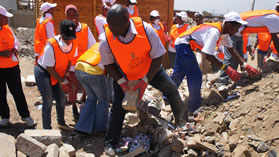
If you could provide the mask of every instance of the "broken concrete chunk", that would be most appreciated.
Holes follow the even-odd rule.
[[[95,157],[95,155],[91,153],[78,153],[76,157]]]
[[[206,100],[207,104],[211,105],[215,105],[221,103],[222,101],[222,97],[217,90],[212,90]]]
[[[223,123],[225,117],[224,113],[217,113],[217,115],[214,119],[213,121],[216,123],[221,124]]]
[[[258,146],[257,145],[257,149],[256,149],[258,153],[263,153],[269,150],[269,149],[268,145],[263,142],[260,142]]]
[[[44,153],[47,147],[42,143],[29,136],[22,133],[17,137],[16,146],[17,150],[20,151],[25,154],[31,157],[35,157],[42,156]]]
[[[59,146],[58,148],[57,144],[54,143],[54,144],[49,145],[46,150],[45,157],[58,157],[59,153]]]
[[[63,145],[68,153],[70,157],[74,157],[75,155],[75,149],[72,145],[64,143]]]
[[[130,112],[126,114],[126,119],[129,125],[133,125],[136,124],[139,120],[138,115],[135,113],[130,113]]]
[[[180,139],[180,138],[173,137],[172,139],[171,150],[175,152],[181,153],[184,148],[185,148],[186,142],[185,141]]]
[[[63,146],[62,145],[59,149],[59,157],[70,157],[65,147]]]
[[[16,156],[19,157],[28,157],[26,155],[19,151],[18,150]],[[2,156],[1,155],[1,157],[2,157]],[[3,157],[4,157],[4,156],[3,155]]]
[[[0,156],[3,157],[16,157],[16,151],[15,142],[16,142],[14,137],[10,135],[8,135],[4,133],[0,133]]]
[[[24,133],[29,136],[46,145],[47,146],[54,143],[58,145],[59,146],[63,145],[62,144],[62,136],[59,130],[25,130],[25,132]]]

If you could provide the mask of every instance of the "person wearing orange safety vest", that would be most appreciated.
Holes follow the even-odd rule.
[[[153,10],[152,12],[151,10],[150,16],[151,26],[152,26],[159,37],[164,47],[166,44],[166,42],[164,33],[165,31],[163,26],[161,22],[160,21],[160,16],[158,11],[157,10]]]
[[[139,101],[143,96],[144,92],[148,84],[149,84],[162,92],[168,99],[174,114],[176,125],[181,127],[185,125],[186,110],[174,82],[169,77],[161,66],[162,58],[166,51],[154,29],[147,23],[142,21],[140,17],[129,18],[127,9],[121,5],[115,4],[108,10],[107,17],[108,25],[105,26],[105,34],[103,33],[100,37],[100,44],[101,62],[105,67],[106,71],[114,80],[114,99],[110,116],[107,133],[105,139],[105,154],[111,156],[115,155],[114,149],[119,142],[124,118],[127,111],[122,108],[122,101],[127,90],[139,91]],[[134,87],[130,87],[129,81],[136,81],[137,83]]]
[[[52,129],[51,124],[51,111],[53,98],[57,99],[56,100],[56,107],[57,119],[59,128],[64,129],[70,129],[66,124],[64,118],[64,110],[66,102],[65,96],[63,91],[60,85],[68,84],[69,81],[65,78],[65,76],[70,67],[72,59],[77,55],[78,40],[77,42],[76,38],[76,27],[75,23],[70,20],[63,20],[60,24],[60,35],[58,35],[53,38],[47,40],[47,43],[44,48],[38,59],[38,63],[35,67],[34,73],[35,75],[36,83],[41,94],[43,103],[42,112],[42,123],[44,129]]]
[[[174,81],[178,88],[186,75],[189,93],[188,102],[188,111],[192,113],[199,110],[201,102],[201,94],[202,74],[193,51],[197,48],[201,50],[202,53],[205,53],[206,59],[227,73],[233,81],[240,81],[241,75],[237,71],[223,63],[217,60],[214,55],[216,47],[219,42],[219,46],[223,45],[227,47],[230,53],[243,65],[250,75],[255,75],[259,73],[252,67],[245,63],[243,58],[238,54],[231,43],[230,36],[236,33],[241,26],[247,22],[242,21],[238,13],[234,12],[230,12],[224,16],[225,20],[223,24],[219,23],[205,23],[199,26],[195,26],[184,32],[180,34],[179,38],[176,39],[175,46],[177,53],[173,73],[171,77]]]
[[[20,71],[19,64],[18,55],[17,57],[19,43],[11,28],[8,25],[8,18],[13,16],[13,14],[9,13],[4,7],[0,5],[0,116],[1,118],[0,123],[0,127],[6,127],[9,123],[10,113],[9,106],[7,102],[7,85],[9,90],[13,97],[19,114],[22,120],[26,122],[29,127],[32,127],[36,125],[35,121],[30,117],[30,114],[24,93],[22,88]]]
[[[264,59],[268,52],[270,48],[272,38],[270,33],[268,32],[259,32],[257,35],[257,39],[255,45],[254,43],[254,47],[253,51],[255,52],[256,47],[257,49],[257,67],[260,69],[262,69],[264,64]]]
[[[139,13],[138,9],[136,5],[137,4],[137,0],[128,0],[127,2],[127,6],[126,7],[129,13],[129,16],[132,17],[139,17]]]
[[[62,87],[67,96],[67,101],[71,103],[72,103],[72,107],[73,115],[75,120],[78,120],[79,116],[79,115],[76,103],[77,99],[77,95],[78,91],[81,87],[75,75],[75,66],[78,58],[86,51],[92,46],[96,43],[96,41],[88,25],[84,23],[80,23],[79,20],[79,15],[78,10],[76,6],[72,4],[66,6],[65,11],[65,15],[67,19],[73,21],[77,27],[76,28],[76,33],[78,44],[78,55],[74,57],[72,61],[71,62],[71,66],[69,72],[66,77],[69,82],[67,85],[63,85]],[[81,101],[85,100],[86,95],[84,90],[81,100]]]
[[[279,51],[279,40],[277,34],[279,34],[279,26],[278,28],[279,22],[279,3],[278,1],[275,10],[259,10],[244,12],[240,14],[243,20],[247,22],[248,22],[247,26],[244,30],[243,33],[250,33],[269,32],[271,35],[272,41],[274,42],[276,50]]]
[[[82,55],[80,57],[77,62],[75,69],[76,76],[78,80],[82,86],[85,90],[88,96],[83,108],[80,113],[80,117],[77,123],[74,128],[76,131],[83,132],[88,134],[105,132],[107,130],[108,114],[109,103],[108,100],[108,92],[106,86],[106,79],[104,73],[104,66],[100,63],[101,59],[99,49],[99,43],[97,43],[90,48]]]
[[[43,50],[44,47],[48,39],[53,38],[55,35],[54,21],[52,20],[54,9],[57,5],[58,4],[54,3],[45,2],[41,5],[40,9],[43,13],[43,15],[41,18],[37,19],[37,23],[35,31],[34,45],[35,57],[35,64],[37,64],[37,61],[38,57]]]
[[[185,23],[188,18],[187,13],[183,11],[182,12],[176,13],[175,19],[174,20],[176,24],[172,25],[170,32],[170,35],[171,39],[170,43],[168,47],[168,52],[170,64],[170,67],[173,68],[174,66],[176,53],[175,46],[174,44],[177,37],[182,33],[190,28],[190,26],[189,25]]]

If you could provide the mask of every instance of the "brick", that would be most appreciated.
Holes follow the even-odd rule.
[[[76,150],[75,149],[72,145],[64,143],[63,145],[68,153],[70,157],[74,157],[76,154],[75,155]]]
[[[54,143],[58,145],[59,146],[63,145],[62,144],[62,136],[59,130],[25,130],[25,132],[24,133],[29,136],[46,145],[46,146],[50,145]]]
[[[57,144],[54,143],[54,144],[49,145],[47,148],[46,152],[46,156],[44,157],[58,157],[59,155],[59,146],[58,148]]]
[[[20,151],[30,157],[39,157],[43,155],[47,147],[42,143],[27,135],[22,133],[17,137],[16,146],[17,150]]]
[[[16,142],[14,137],[3,133],[0,133],[0,156],[3,157],[16,157],[16,151],[15,142]]]

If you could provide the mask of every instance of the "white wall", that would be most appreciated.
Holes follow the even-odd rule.
[[[7,9],[8,10],[9,9],[16,10],[17,9],[17,5],[16,0],[0,0],[0,5],[1,5]]]

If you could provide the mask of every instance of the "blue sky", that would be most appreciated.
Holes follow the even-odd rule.
[[[251,10],[252,2],[254,0],[174,0],[174,8],[177,10],[182,10],[201,11],[205,11],[203,10],[216,14],[222,14],[226,13],[230,11],[242,12],[246,11]],[[277,0],[256,0],[255,6],[255,10],[264,9],[274,9],[276,4]]]

